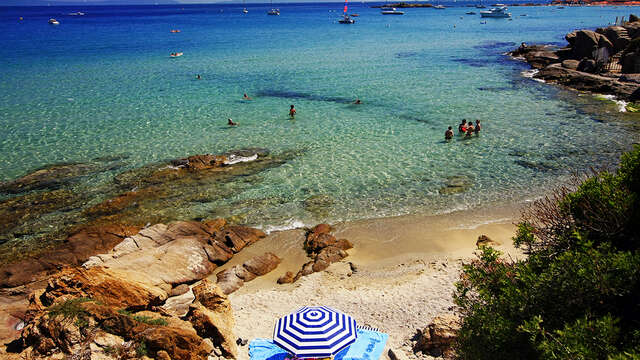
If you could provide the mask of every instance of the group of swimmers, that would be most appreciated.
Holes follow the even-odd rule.
[[[478,135],[481,130],[480,120],[476,120],[475,127],[472,121],[467,122],[466,118],[462,120],[458,127],[459,133],[467,138],[471,137],[475,134]],[[454,137],[454,133],[450,125],[445,132],[445,140],[450,140]]]

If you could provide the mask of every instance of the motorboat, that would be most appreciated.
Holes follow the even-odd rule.
[[[280,13],[279,9],[273,8],[267,12],[267,15],[272,15],[279,16],[280,14]]]
[[[60,24],[56,19],[52,18],[50,19],[49,19],[48,23],[52,25],[58,25]]]
[[[247,12],[249,11],[245,8],[243,8],[242,12],[245,14],[249,13]]]
[[[481,8],[485,8],[487,7],[481,4],[477,4],[476,6],[475,4],[475,7],[481,9]]]
[[[477,13],[473,11],[468,11],[470,12],[466,12],[465,14],[470,15],[474,15]]]
[[[352,14],[349,15],[352,17],[359,17],[360,15],[356,13]]]
[[[489,9],[491,10],[485,11],[481,11],[480,13],[481,17],[486,18],[510,18],[512,14],[507,12],[507,7],[505,6],[501,6],[499,7]]]
[[[433,9],[440,9],[438,10],[445,9],[447,8],[443,5],[437,5],[433,7],[435,8]]]
[[[171,53],[170,56],[171,57],[173,58],[183,56],[183,52],[173,52],[175,53]]]
[[[400,11],[395,8],[391,7],[392,8],[386,7],[388,8],[382,8],[381,13],[383,15],[402,15],[405,13],[402,11]]]
[[[73,12],[68,14],[70,16],[83,16],[86,14],[82,12]]]
[[[179,33],[182,31],[178,29],[173,29],[169,31],[172,33]]]

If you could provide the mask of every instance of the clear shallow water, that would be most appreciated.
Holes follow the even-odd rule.
[[[276,153],[293,150],[299,154],[284,165],[259,173],[259,181],[236,184],[231,197],[184,205],[175,210],[176,218],[241,215],[249,224],[266,226],[346,220],[412,213],[433,213],[536,196],[564,176],[589,167],[613,164],[638,136],[625,116],[605,113],[616,108],[604,106],[602,114],[583,110],[592,102],[520,76],[525,66],[500,55],[521,42],[564,42],[563,35],[575,28],[595,28],[634,11],[634,7],[598,8],[510,7],[514,20],[492,19],[481,25],[479,15],[464,15],[470,8],[452,7],[445,10],[407,9],[404,16],[380,16],[379,11],[358,3],[350,5],[350,12],[360,14],[356,24],[348,26],[335,23],[342,4],[279,5],[281,17],[265,16],[269,5],[251,5],[243,16],[240,5],[92,7],[0,8],[0,180],[10,180],[42,165],[63,162],[86,162],[100,156],[128,154],[120,169],[94,175],[76,186],[80,192],[108,183],[120,171],[162,160],[247,147],[265,147]],[[456,127],[461,118],[481,119],[484,128],[479,138],[442,141],[446,126]],[[473,185],[467,193],[443,195],[440,190],[452,176],[462,176]],[[294,121],[287,119],[288,106],[295,103],[298,113]],[[241,125],[235,129],[225,127],[228,116]],[[63,15],[76,10],[88,13],[83,18]],[[62,25],[55,27],[46,24],[49,17],[56,17]],[[169,52],[184,51],[184,56],[171,60]],[[241,101],[244,91],[254,98],[251,102]],[[357,96],[365,103],[358,106],[350,104]],[[99,193],[88,205],[102,201]],[[318,206],[307,206],[311,197]]]

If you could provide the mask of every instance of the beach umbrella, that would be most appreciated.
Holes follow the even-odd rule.
[[[318,307],[303,307],[296,312],[285,316],[279,319],[275,326],[273,338],[274,343],[291,353],[300,358],[316,358],[329,357],[334,355],[344,348],[355,342],[357,336],[356,323],[354,319],[345,314],[325,306]]]

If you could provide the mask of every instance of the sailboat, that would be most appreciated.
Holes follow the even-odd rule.
[[[338,22],[341,24],[354,24],[355,22],[355,20],[353,19],[347,14],[348,6],[347,7],[348,0],[345,0],[345,3],[343,13],[343,17]]]
[[[267,15],[276,15],[276,16],[280,15],[280,13],[279,9],[275,8],[270,8],[272,9],[267,12]],[[271,4],[273,7],[273,0],[271,0]]]

